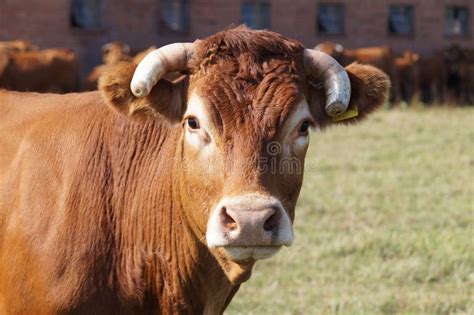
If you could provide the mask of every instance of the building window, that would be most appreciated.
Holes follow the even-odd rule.
[[[389,11],[388,30],[390,34],[397,35],[413,35],[414,31],[414,10],[413,6],[409,5],[391,5]]]
[[[317,24],[318,32],[324,34],[330,34],[332,35],[343,34],[345,29],[345,9],[344,5],[340,4],[320,4],[317,13]]]
[[[70,25],[75,28],[90,30],[101,29],[103,25],[102,26],[103,0],[72,0],[70,8]]]
[[[246,2],[242,3],[241,8],[241,22],[254,29],[269,29],[271,26],[271,5],[267,2],[256,1],[252,2]]]
[[[160,0],[160,6],[162,30],[165,32],[185,32],[189,31],[190,11],[190,0]]]
[[[457,6],[449,6],[446,11],[445,30],[447,35],[452,36],[467,36],[469,33],[469,10],[467,7]]]

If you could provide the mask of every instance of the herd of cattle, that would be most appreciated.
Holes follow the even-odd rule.
[[[333,57],[344,66],[354,62],[374,65],[388,74],[392,82],[391,97],[392,104],[396,104],[402,101],[409,103],[416,101],[421,101],[425,103],[448,103],[469,104],[474,103],[474,49],[463,48],[457,45],[453,45],[443,50],[438,51],[429,56],[421,56],[417,53],[406,49],[401,55],[396,55],[389,46],[368,47],[356,49],[345,49],[342,45],[326,42],[316,46],[316,49],[325,52]]]
[[[134,56],[130,56],[130,50],[129,46],[120,42],[113,42],[102,46],[102,60],[103,64],[96,66],[85,79],[81,82],[80,77],[80,67],[78,58],[72,50],[63,48],[56,48],[42,49],[28,41],[22,40],[15,40],[13,41],[0,41],[0,88],[4,88],[9,90],[24,91],[66,93],[80,91],[97,90],[98,79],[104,72],[107,68],[121,61],[131,61],[137,64],[149,52],[157,48],[153,46]]]
[[[373,65],[381,69],[389,75],[392,83],[391,98],[392,105],[402,102],[410,103],[420,101],[426,103],[435,103],[470,104],[474,103],[474,50],[454,45],[428,56],[421,56],[417,53],[406,49],[401,55],[396,55],[389,46],[378,46],[353,49],[346,49],[342,45],[329,42],[316,45],[315,49],[329,54],[345,67],[354,62]],[[157,48],[153,46],[144,51],[132,56],[128,45],[120,42],[113,42],[102,46],[102,64],[95,67],[81,83],[78,58],[72,50],[60,48],[42,49],[28,41],[16,40],[0,42],[0,88],[21,91],[52,92],[65,93],[77,91],[96,90],[98,79],[105,69],[121,61],[131,61],[136,64],[149,52]]]

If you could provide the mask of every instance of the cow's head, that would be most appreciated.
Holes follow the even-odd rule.
[[[344,47],[340,44],[335,43],[331,42],[325,42],[318,44],[314,49],[318,51],[320,51],[329,55],[335,59],[339,62],[343,62],[344,51]]]
[[[241,27],[219,33],[204,40],[169,45],[156,50],[145,57],[135,70],[130,90],[124,86],[130,82],[130,75],[115,71],[103,78],[100,85],[105,98],[119,110],[133,116],[161,117],[168,120],[180,134],[176,155],[180,167],[179,176],[182,204],[192,230],[216,255],[235,262],[269,258],[283,246],[290,246],[293,241],[292,223],[295,216],[295,205],[302,185],[304,159],[308,145],[310,128],[323,128],[336,122],[349,106],[358,109],[358,115],[339,122],[349,123],[358,121],[385,102],[390,84],[386,75],[373,67],[354,64],[345,69],[326,54],[305,48],[299,43],[269,31],[254,31]],[[190,75],[179,83],[160,79],[166,74],[173,71],[181,71]],[[133,71],[135,66],[129,65],[119,71]]]
[[[128,60],[130,58],[129,53],[130,55],[130,48],[128,45],[118,41],[105,44],[101,47],[102,59],[103,63],[111,65],[116,63],[120,61]]]

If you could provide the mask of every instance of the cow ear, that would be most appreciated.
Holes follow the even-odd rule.
[[[386,103],[389,95],[389,90],[391,85],[388,76],[382,71],[372,66],[354,63],[346,67],[351,84],[351,97],[348,109],[344,115],[340,117],[332,118],[327,115],[324,108],[325,100],[325,94],[323,90],[313,89],[310,94],[310,110],[318,128],[322,129],[330,125],[337,124],[349,124],[356,123],[362,120],[374,111]]]
[[[132,118],[139,118],[162,117],[173,123],[180,122],[186,106],[186,93],[188,85],[188,81],[187,77],[181,77],[180,80],[172,81],[164,79],[160,80],[153,88],[148,96],[142,98],[138,98],[133,95],[130,89],[130,85],[136,66],[136,65],[130,62],[121,62],[107,68],[103,75],[99,78],[99,89],[105,102],[115,110],[123,114]]]

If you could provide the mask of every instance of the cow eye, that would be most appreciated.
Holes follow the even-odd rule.
[[[308,131],[310,126],[311,126],[311,122],[307,120],[305,121],[303,121],[300,126],[298,131],[300,135],[304,136],[308,135]]]
[[[188,118],[187,119],[187,124],[189,128],[195,130],[200,128],[199,122],[198,121],[196,117],[190,117]]]

